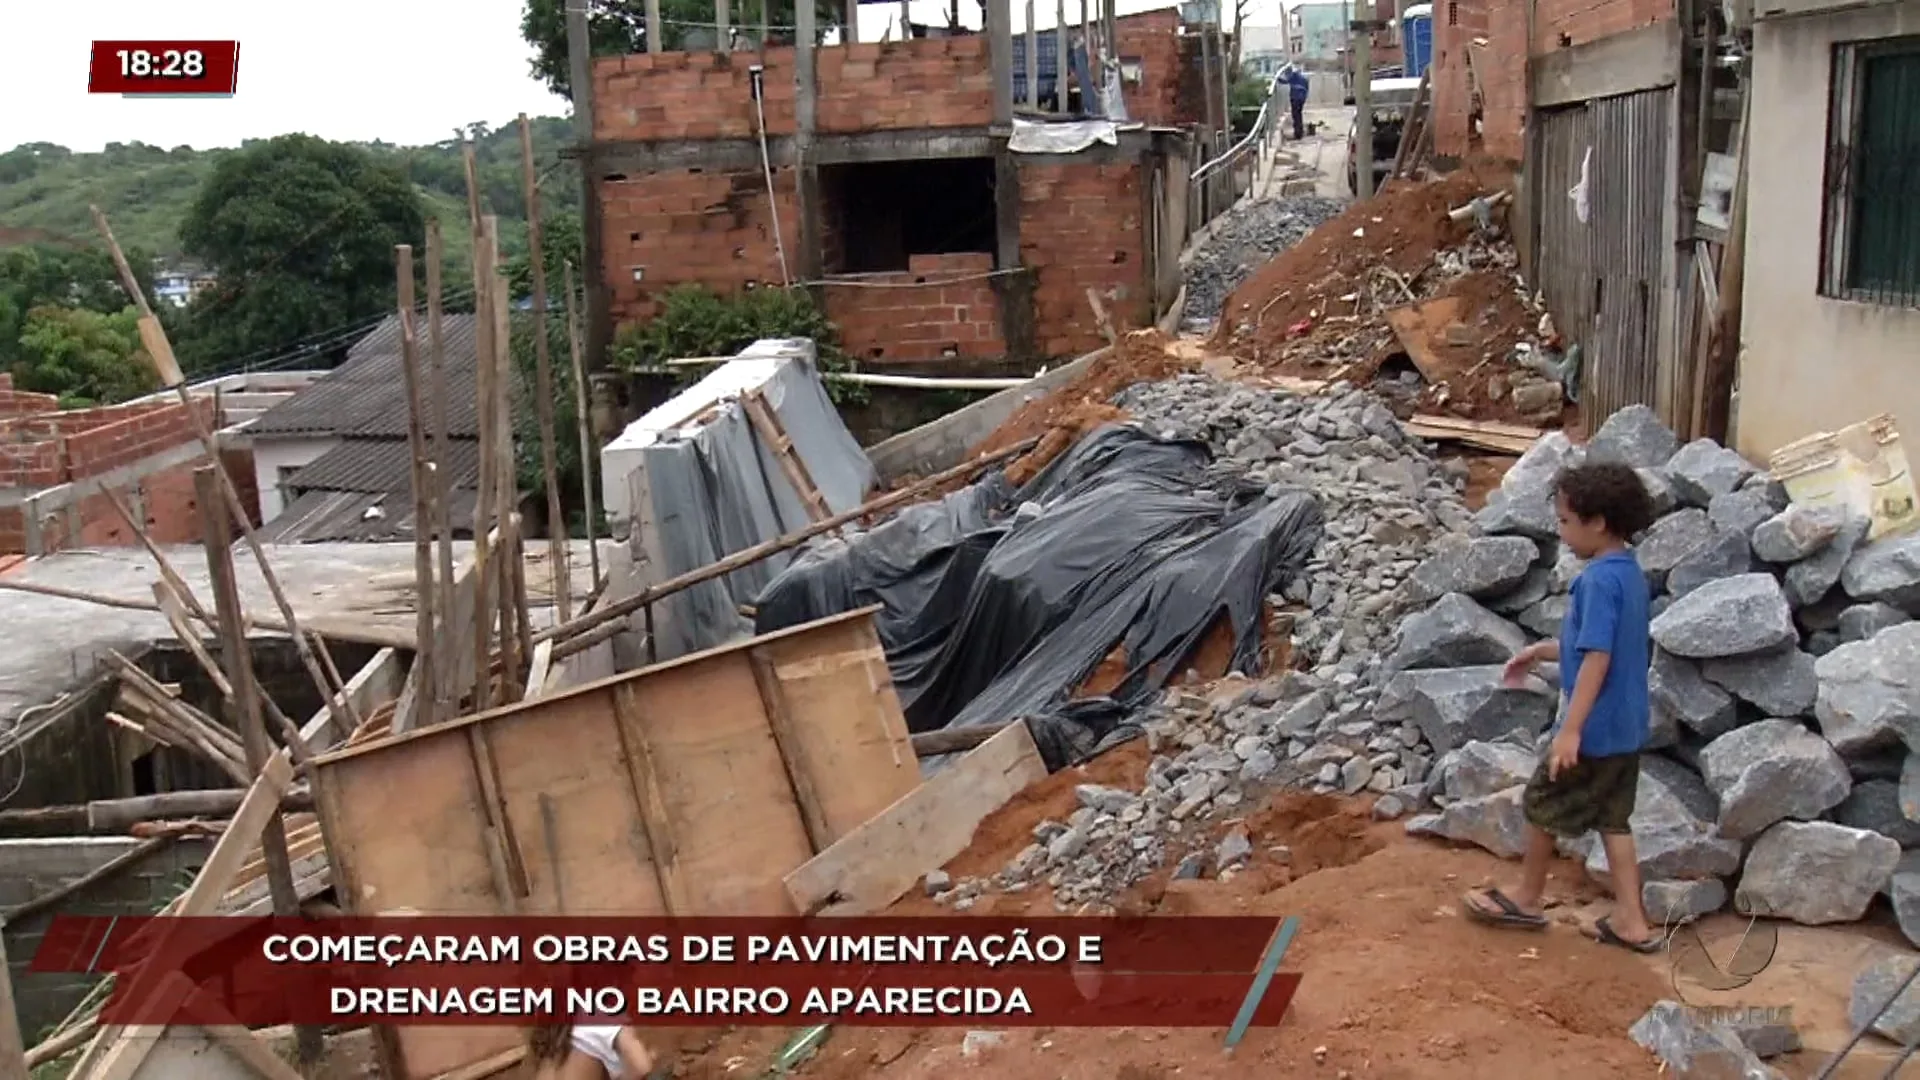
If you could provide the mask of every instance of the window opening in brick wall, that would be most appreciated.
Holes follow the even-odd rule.
[[[828,273],[863,273],[908,270],[910,256],[992,252],[996,251],[995,172],[991,158],[957,158],[875,162],[822,167],[821,174],[823,215],[826,219],[824,265]]]
[[[1837,46],[1834,53],[1827,154],[1821,293],[1831,297],[1891,306],[1920,307],[1920,36]]]

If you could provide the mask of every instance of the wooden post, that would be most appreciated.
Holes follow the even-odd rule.
[[[495,414],[492,404],[492,391],[496,370],[493,358],[493,305],[495,297],[490,284],[494,277],[490,240],[492,217],[478,219],[474,233],[473,251],[476,315],[476,418],[478,433],[478,482],[472,531],[474,546],[474,665],[473,710],[477,712],[491,708],[492,624],[497,610],[491,600],[491,557],[489,532],[493,526],[495,485],[493,475],[496,463],[490,447]]]
[[[1233,118],[1231,108],[1231,90],[1234,74],[1228,53],[1223,10],[1217,10],[1214,28],[1215,52],[1220,68],[1219,81],[1219,90],[1221,101],[1222,126],[1225,145],[1223,149],[1231,147],[1234,141]],[[1224,4],[1225,0],[1215,0],[1215,4]]]
[[[1011,11],[1010,0],[983,0],[986,33],[989,39],[989,57],[992,86],[992,118],[994,127],[1010,132],[1013,110]]]
[[[1209,157],[1218,152],[1217,142],[1210,136],[1220,128],[1215,115],[1220,99],[1214,92],[1213,75],[1214,69],[1212,36],[1204,25],[1200,30],[1202,88],[1205,110],[1204,115],[1209,134]]]
[[[435,416],[434,458],[440,465],[434,478],[433,505],[440,585],[435,597],[441,608],[436,618],[450,645],[456,639],[455,586],[450,507],[455,479],[449,469],[448,395],[445,371],[442,290],[442,239],[438,219],[428,219],[426,239],[426,282],[428,293],[429,365]],[[436,717],[453,718],[464,688],[454,683],[459,666],[449,655],[438,666],[441,678],[433,689]]]
[[[434,466],[430,460],[425,428],[423,396],[416,344],[412,249],[408,244],[395,247],[403,381],[408,405],[408,439],[411,458],[411,478],[414,500],[414,531],[416,590],[415,701],[424,705],[425,722],[429,725],[448,718],[438,712],[439,700],[436,690],[442,683],[435,648],[435,595],[433,542],[432,538]]]
[[[588,400],[571,262],[565,264],[566,314],[581,462],[583,506],[592,580],[596,587],[600,579],[600,563],[597,546],[596,506],[594,484],[596,459],[588,413]]]
[[[730,52],[730,9],[729,0],[715,0],[715,50],[719,52]]]
[[[842,38],[843,44],[850,45],[858,42],[858,28],[857,24],[858,6],[858,0],[845,0],[843,19],[845,23]]]
[[[1025,0],[1025,17],[1026,23],[1024,39],[1026,80],[1026,104],[1029,110],[1038,110],[1038,34],[1036,26],[1036,7],[1035,0]]]
[[[1350,54],[1356,111],[1354,172],[1356,184],[1356,198],[1363,201],[1374,194],[1373,169],[1373,104],[1371,81],[1373,0],[1355,0],[1350,31],[1352,35],[1352,50]]]
[[[197,468],[194,477],[215,608],[220,625],[222,660],[234,692],[233,697],[236,725],[240,728],[248,770],[256,775],[264,771],[275,753],[266,731],[257,684],[254,678],[244,617],[236,583],[224,503],[218,495],[218,464]],[[298,917],[299,899],[292,876],[283,819],[276,812],[267,818],[260,842],[275,914],[281,917]],[[296,1028],[298,1057],[304,1062],[318,1062],[325,1051],[320,1027],[302,1024]]]
[[[1056,26],[1055,30],[1056,48],[1055,113],[1066,114],[1068,107],[1068,89],[1070,82],[1070,51],[1066,13],[1066,0],[1056,0]]]
[[[664,51],[664,29],[661,11],[660,0],[645,0],[644,9],[646,48],[649,54],[658,54]]]
[[[164,384],[171,385],[183,407],[210,465],[215,466],[227,511],[238,525],[255,559],[263,579],[293,638],[297,652],[321,695],[345,716],[358,722],[357,714],[338,680],[329,681],[327,669],[322,666],[312,643],[298,629],[298,620],[267,558],[235,485],[223,466],[217,442],[200,415],[174,359],[169,342],[99,207],[91,206],[90,211],[121,276],[123,284],[141,314],[141,337]],[[319,653],[325,654],[325,644],[321,643]]]
[[[528,231],[531,255],[531,275],[536,367],[535,403],[542,444],[542,462],[548,517],[550,567],[559,620],[563,622],[572,617],[566,524],[558,481],[557,446],[553,406],[553,380],[547,328],[547,299],[543,241],[538,204],[538,194],[530,126],[524,112],[519,117],[523,180],[526,191]],[[725,0],[719,0],[723,21]]]
[[[1117,66],[1118,58],[1116,15],[1116,0],[1104,0],[1102,25],[1103,49],[1106,59]],[[1101,86],[1105,85],[1104,73],[1101,77]]]
[[[1086,60],[1091,78],[1095,71],[1091,16],[1094,0],[1080,0],[1080,13],[1081,47]],[[1083,100],[1081,104],[1082,112],[1090,116],[1099,114],[1094,101]]]
[[[517,627],[519,616],[518,598],[513,587],[513,572],[522,559],[518,524],[518,491],[511,406],[514,385],[510,333],[511,292],[506,272],[497,259],[497,220],[488,234],[495,262],[493,314],[495,346],[493,453],[495,460],[495,512],[505,534],[507,523],[514,523],[513,536],[500,545],[501,578],[499,631],[509,684],[517,682],[527,657],[520,654]]]

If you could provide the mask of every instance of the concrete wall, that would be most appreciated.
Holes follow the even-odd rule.
[[[1837,43],[1920,33],[1920,2],[1755,24],[1750,154],[1762,166],[1748,172],[1747,238],[1735,444],[1744,453],[1757,459],[1805,434],[1834,429],[1885,412],[1893,412],[1911,434],[1920,422],[1920,383],[1912,370],[1920,348],[1920,310],[1831,299],[1816,294],[1821,267],[1825,144],[1832,47]]]
[[[21,1030],[30,1046],[67,1015],[97,980],[84,974],[29,972],[29,966],[45,932],[56,914],[110,916],[154,913],[183,889],[206,858],[208,843],[195,838],[165,846],[108,878],[95,882],[52,908],[5,924],[5,946]],[[57,889],[136,847],[141,841],[123,837],[56,838],[0,840],[0,909],[11,908]]]
[[[262,524],[273,520],[285,509],[286,501],[280,488],[280,470],[297,468],[310,463],[339,443],[335,438],[275,438],[256,436],[251,439],[253,469]]]

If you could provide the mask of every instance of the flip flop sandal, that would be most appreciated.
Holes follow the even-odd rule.
[[[1469,893],[1463,902],[1468,917],[1484,924],[1494,927],[1542,930],[1548,926],[1548,920],[1542,915],[1532,915],[1521,910],[1518,905],[1497,888],[1488,888],[1484,896],[1502,910],[1497,914],[1486,910],[1476,901],[1475,894]]]
[[[1595,924],[1596,939],[1601,943],[1621,947],[1638,954],[1647,955],[1659,952],[1666,944],[1664,937],[1656,936],[1641,942],[1632,942],[1620,936],[1611,926],[1609,917],[1602,917]]]

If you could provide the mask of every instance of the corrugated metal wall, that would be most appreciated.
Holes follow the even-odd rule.
[[[1594,292],[1591,273],[1590,226],[1579,222],[1574,202],[1567,194],[1579,181],[1583,157],[1592,144],[1590,112],[1585,104],[1539,112],[1533,151],[1529,155],[1538,238],[1534,262],[1539,285],[1558,329],[1572,341],[1587,342],[1592,329]]]
[[[1535,194],[1539,226],[1538,273],[1547,302],[1563,335],[1583,346],[1582,411],[1590,431],[1617,409],[1640,402],[1658,408],[1663,367],[1659,353],[1663,225],[1670,208],[1665,205],[1671,88],[1600,99],[1541,113],[1536,142]],[[1583,226],[1568,193],[1577,183],[1590,147],[1589,220]]]

